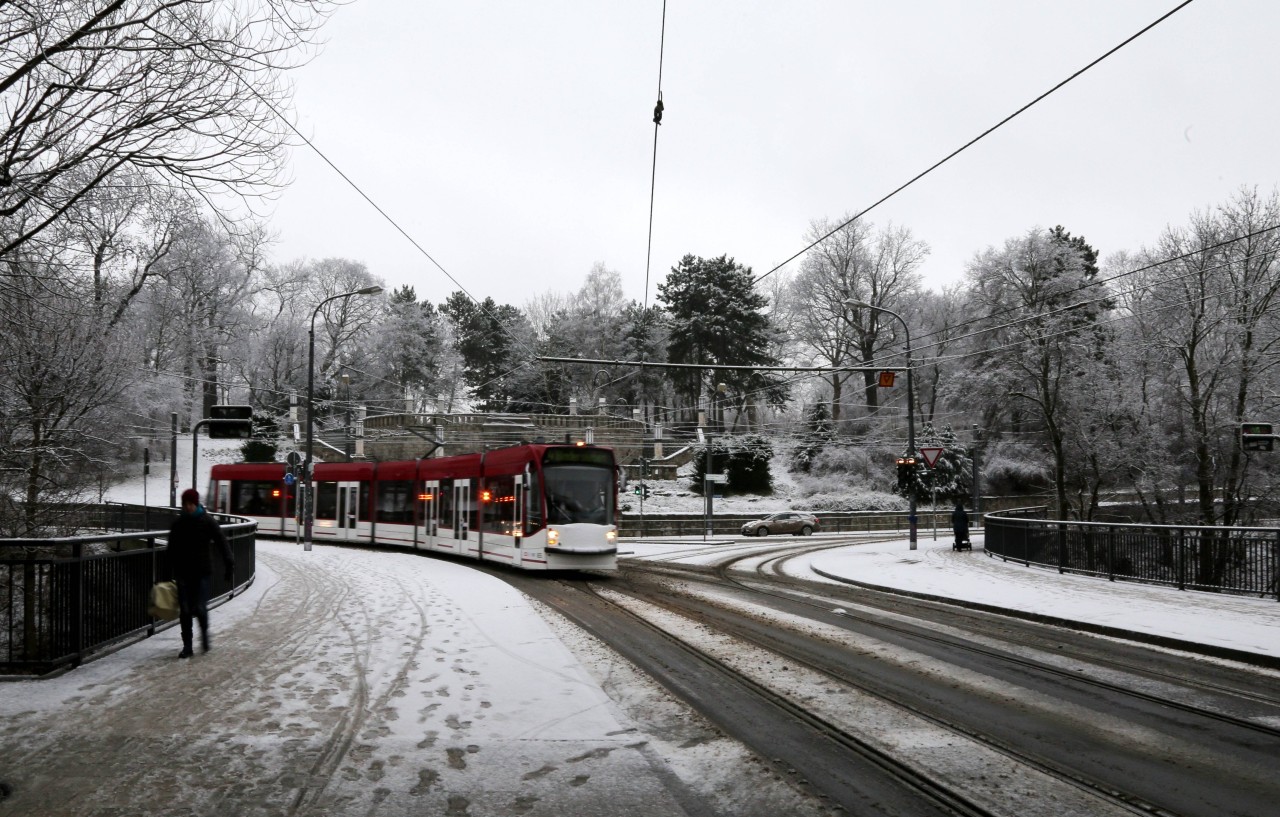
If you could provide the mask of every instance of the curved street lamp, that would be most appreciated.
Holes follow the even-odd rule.
[[[864,308],[885,313],[895,318],[902,323],[905,335],[906,370],[908,409],[908,444],[910,456],[914,457],[916,451],[914,421],[914,402],[910,337],[909,326],[902,316],[891,310],[854,299],[844,299],[843,304],[857,308]],[[917,502],[913,485],[908,495],[909,503],[909,541],[911,550],[917,549]]]
[[[306,493],[306,499],[304,513],[304,544],[306,550],[311,550],[314,517],[313,484],[312,476],[313,470],[314,412],[313,400],[314,386],[315,320],[324,305],[332,301],[358,295],[376,295],[383,291],[381,286],[374,285],[360,289],[334,295],[322,300],[313,311],[310,321],[309,342],[307,400],[306,404],[307,420],[306,446],[303,477]]]

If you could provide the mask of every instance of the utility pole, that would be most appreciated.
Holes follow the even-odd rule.
[[[645,534],[645,523],[644,500],[647,492],[648,460],[642,455],[640,459],[641,467],[640,496],[640,534],[642,538]]]
[[[975,523],[977,515],[980,511],[979,459],[979,447],[981,434],[977,425],[972,424],[973,442],[971,462],[972,466],[972,476],[971,480],[972,492],[972,508],[975,515]]]
[[[171,411],[171,440],[170,461],[171,465],[170,472],[170,480],[169,507],[177,507],[177,487],[178,483],[177,456],[178,413]]]

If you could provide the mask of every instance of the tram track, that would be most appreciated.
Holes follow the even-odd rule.
[[[1243,684],[1229,684],[1188,677],[1183,663],[1179,674],[1151,669],[1148,662],[1123,661],[1096,652],[1084,658],[1091,665],[1104,667],[1128,676],[1145,678],[1155,682],[1218,698],[1220,707],[1236,701],[1244,701],[1273,709],[1273,724],[1231,714],[1217,709],[1181,702],[1162,694],[1151,693],[1082,673],[1078,669],[1066,670],[1042,661],[1031,660],[1011,653],[1006,649],[983,648],[971,633],[963,637],[943,636],[916,626],[898,626],[887,622],[883,616],[886,608],[879,608],[881,616],[861,615],[846,608],[841,615],[847,618],[923,640],[931,641],[955,649],[962,649],[1063,679],[1177,709],[1195,716],[1216,720],[1239,728],[1252,730],[1280,742],[1280,699],[1269,686],[1262,689],[1246,689]],[[746,583],[732,572],[732,565],[741,559],[717,567],[717,574],[722,580],[754,592],[804,604],[817,611],[826,612],[830,609],[826,599],[805,594],[777,592],[777,581],[792,578],[779,569],[779,563],[800,557],[804,553],[792,553],[773,557],[754,566],[754,572],[769,582],[768,588]],[[1028,638],[1018,645],[1025,649],[1043,652],[1042,644]],[[938,603],[930,603],[934,610]]]
[[[1253,733],[1253,739],[1233,735],[1230,740],[1280,746],[1280,731],[1270,724],[1280,720],[1272,717],[1265,722],[1220,711],[1222,706],[1200,706],[1170,699],[1168,695],[1149,694],[1125,685],[1082,676],[1078,668],[1069,670],[969,642],[957,634],[940,637],[924,629],[938,626],[940,604],[910,600],[911,615],[894,612],[896,618],[918,618],[922,621],[905,627],[883,618],[901,599],[882,600],[885,594],[866,591],[842,592],[838,585],[808,585],[809,598],[797,597],[795,585],[806,584],[788,577],[785,588],[779,591],[775,563],[797,556],[783,549],[762,557],[761,553],[727,555],[708,569],[688,570],[666,565],[629,565],[627,575],[641,581],[656,576],[731,588],[759,601],[762,594],[784,604],[790,610],[808,608],[794,614],[810,616],[832,626],[849,627],[835,617],[882,633],[886,631],[913,643],[930,642],[953,652],[966,652],[979,663],[1000,662],[1056,684],[1088,687],[1123,701],[1126,697],[1159,708],[1164,719],[1171,710],[1184,716],[1180,727],[1190,732],[1202,727],[1205,719]],[[795,636],[762,638],[757,631],[735,624],[731,617],[716,614],[707,604],[691,605],[670,593],[660,602],[661,592],[641,591],[637,594],[676,609],[679,613],[742,639],[864,690],[936,724],[991,748],[1022,764],[1051,774],[1138,813],[1171,814],[1152,798],[1121,790],[1121,786],[1069,767],[1049,755],[1026,749],[983,728],[973,728],[940,713],[935,707],[921,707],[882,685],[868,686],[847,669],[814,662],[797,650]],[[1212,695],[1276,708],[1275,698],[1238,685],[1189,682],[1186,678],[1159,672],[1142,673],[1133,663],[1111,660],[1108,665],[1117,671],[1190,687],[1192,695]],[[733,566],[749,560],[759,560],[753,571],[770,585],[762,588],[760,581],[743,580]],[[1020,646],[1044,651],[1045,643],[1031,638]],[[878,600],[873,613],[857,613],[873,597]],[[1036,624],[1041,633],[1049,628]]]
[[[1033,755],[983,733],[918,706],[881,688],[859,682],[828,662],[817,660],[804,650],[798,649],[784,636],[772,638],[762,637],[750,628],[733,626],[720,619],[712,620],[678,604],[662,604],[664,608],[676,614],[688,617],[698,615],[698,620],[709,624],[736,640],[780,657],[790,666],[801,666],[836,683],[856,689],[871,698],[887,703],[912,717],[991,750],[1024,768],[1071,786],[1097,800],[1099,808],[1085,813],[1091,814],[1116,813],[1173,816],[1172,812],[1115,788],[1064,770],[1049,759]],[[1107,813],[1100,807],[1105,803],[1115,810]]]
[[[1280,704],[1267,692],[1268,672],[1236,667],[1018,619],[859,588],[813,583],[778,574],[778,564],[805,552],[853,543],[808,543],[765,548],[727,548],[723,559],[708,565],[628,563],[618,578],[597,581],[593,587],[631,596],[703,627],[878,699],[1031,770],[1095,798],[1101,813],[1186,814],[1268,814],[1278,792],[1268,773],[1253,773],[1280,745]],[[764,639],[710,604],[689,604],[670,581],[687,581],[742,595],[758,608],[763,603],[792,608],[790,614],[834,627],[871,627],[896,643],[938,648],[960,658],[937,658],[953,674],[970,679],[940,686],[943,692],[911,692],[908,685],[865,684],[860,669],[811,660],[796,650],[797,636],[782,625],[752,625],[773,633]],[[1034,678],[1033,694],[1004,706],[980,705],[964,717],[952,717],[945,701],[972,696],[946,687],[989,685],[1017,690]],[[1096,667],[1150,683],[1181,687],[1182,695],[1145,692],[1128,683],[1092,678]],[[1230,706],[1262,707],[1268,714],[1232,712]],[[1040,651],[1051,661],[1028,659],[1017,651]],[[1195,671],[1176,675],[1168,667],[1187,667],[1191,662]],[[992,665],[1015,677],[989,677]],[[627,655],[671,688],[657,671]],[[1093,698],[1106,700],[1101,712],[1093,713]],[[768,744],[752,745],[764,757],[770,757]],[[1224,802],[1240,801],[1239,809],[1221,809]],[[1044,732],[1029,744],[1023,732]],[[1213,683],[1211,674],[1222,674],[1225,683]],[[1025,717],[1033,726],[1015,729]],[[749,572],[734,568],[754,561]],[[839,730],[859,741],[855,730]],[[1182,782],[1183,765],[1193,769]],[[931,666],[935,656],[921,656]]]
[[[776,773],[841,812],[860,815],[999,817],[1001,813],[985,807],[865,741],[838,724],[811,711],[808,707],[742,674],[713,655],[677,637],[601,593],[591,579],[549,581],[507,577],[521,589],[603,641],[719,726],[725,733],[741,741],[772,765]]]
[[[1028,814],[1025,791],[1020,796],[1009,795],[1010,807],[1006,810],[997,805],[1000,797],[979,771],[982,766],[975,763],[973,775],[956,775],[954,767],[938,772],[918,757],[903,759],[871,738],[815,710],[810,704],[757,679],[708,650],[610,597],[621,594],[713,628],[741,644],[746,644],[829,679],[829,683],[852,687],[944,732],[987,747],[1035,776],[1039,788],[1053,780],[1080,793],[1071,808],[1043,812],[1047,814],[1122,814],[1173,815],[1170,811],[1116,789],[1063,771],[1050,762],[995,742],[986,736],[854,682],[844,674],[787,647],[785,637],[764,640],[749,631],[694,614],[680,604],[612,582],[598,584],[588,581],[563,584],[581,595],[591,595],[594,604],[606,604],[615,622],[606,628],[571,610],[574,605],[552,602],[551,606],[606,642],[736,737],[779,768],[786,767],[812,788],[814,779],[829,781],[850,778],[865,784],[867,766],[874,767],[891,784],[922,798],[948,814],[981,815]],[[705,704],[706,690],[690,690],[688,678],[672,680],[670,658],[660,655],[673,649],[705,668],[709,676],[702,681],[724,698],[726,689],[751,696],[772,713],[764,742],[741,733],[740,722]],[[865,791],[850,800],[847,793],[827,791],[819,784],[821,795],[853,813],[864,813]],[[645,631],[648,647],[638,650],[616,639],[617,619],[626,619],[624,627]],[[808,741],[779,740],[777,723],[803,727],[812,734]],[[1073,798],[1060,790],[1051,797],[1060,806]],[[871,813],[887,813],[880,797]],[[902,813],[923,814],[917,804]],[[934,734],[929,743],[951,742]],[[655,640],[666,646],[654,651]],[[547,594],[533,594],[547,603]],[[816,741],[827,747],[819,753]],[[815,751],[824,758],[814,762]],[[1019,777],[1003,773],[999,777]]]

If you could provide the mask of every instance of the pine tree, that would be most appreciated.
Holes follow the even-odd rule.
[[[734,403],[761,393],[773,403],[785,400],[787,388],[776,377],[740,369],[715,369],[716,365],[774,365],[778,362],[769,352],[772,329],[769,317],[762,311],[769,302],[754,288],[751,270],[724,255],[710,260],[687,254],[658,287],[658,298],[666,306],[670,319],[670,334],[667,349],[669,362],[678,363],[700,363],[708,365],[704,370],[683,370],[672,376],[676,391],[692,404],[713,384],[725,383]]]
[[[932,502],[936,496],[938,503],[949,505],[966,499],[971,493],[972,454],[968,447],[960,443],[957,436],[948,424],[939,433],[932,424],[926,422],[917,438],[917,445],[921,448],[938,447],[944,449],[931,469],[924,464],[922,456],[916,451],[917,466],[907,489],[896,491],[905,497],[914,493],[918,503]]]
[[[805,410],[805,433],[791,456],[791,463],[793,469],[806,473],[810,472],[814,460],[834,437],[831,413],[826,402],[820,401]]]

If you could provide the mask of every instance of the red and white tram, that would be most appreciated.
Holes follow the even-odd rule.
[[[315,513],[312,540],[399,546],[499,562],[527,570],[615,570],[617,565],[617,470],[612,450],[600,447],[538,444],[512,447],[461,456],[393,462],[316,463],[314,467]],[[283,463],[214,465],[209,492],[215,511],[255,518],[262,534],[294,537],[299,530],[294,486],[287,485]]]

